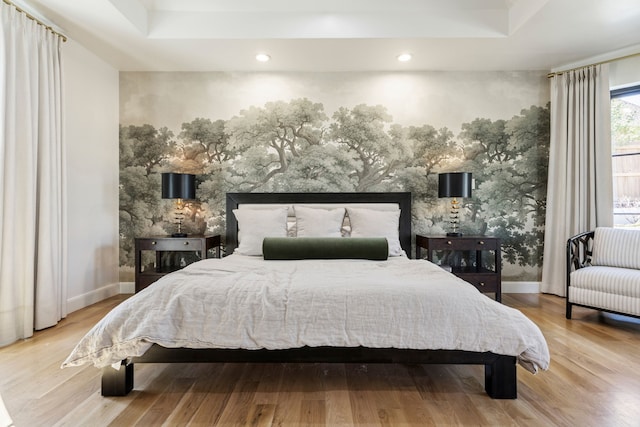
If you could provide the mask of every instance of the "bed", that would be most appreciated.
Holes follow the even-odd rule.
[[[533,373],[548,369],[549,353],[545,340],[537,326],[518,311],[502,305],[481,294],[472,286],[427,261],[408,259],[411,252],[411,193],[227,193],[226,258],[199,261],[165,277],[119,305],[87,333],[62,365],[68,367],[91,363],[102,369],[102,396],[126,396],[133,388],[135,363],[239,362],[244,363],[328,363],[476,364],[485,366],[485,390],[491,398],[512,399],[517,397],[516,363]],[[305,259],[267,260],[267,241],[304,243],[303,232],[330,226],[314,215],[322,209],[322,218],[343,207],[347,214],[338,232],[331,220],[331,242],[376,240],[378,247],[380,236],[361,236],[364,230],[388,230],[385,222],[395,221],[395,235],[385,235],[383,240],[386,261],[366,256],[362,259]],[[270,218],[284,206],[286,219],[285,236],[259,238],[264,255],[246,252],[253,235],[246,224],[260,224],[260,229],[269,228]],[[291,237],[291,210],[295,210],[293,234],[300,237]]]

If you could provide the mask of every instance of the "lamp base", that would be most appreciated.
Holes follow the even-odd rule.
[[[170,236],[173,237],[179,237],[183,238],[188,236],[188,234],[186,233],[174,233]]]
[[[463,236],[463,233],[459,232],[448,232],[447,231],[446,236],[451,237],[458,237]]]

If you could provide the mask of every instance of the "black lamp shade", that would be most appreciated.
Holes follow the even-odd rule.
[[[191,174],[167,173],[162,173],[162,199],[184,199],[188,200],[195,199],[195,175]]]
[[[460,197],[467,198],[471,197],[472,189],[472,173],[468,172],[455,172],[451,173],[443,173],[439,174],[438,196],[439,198],[450,197]]]

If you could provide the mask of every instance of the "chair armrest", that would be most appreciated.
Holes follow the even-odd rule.
[[[566,251],[566,292],[567,302],[569,297],[570,277],[571,272],[591,265],[591,261],[595,231],[587,231],[574,236],[568,239]],[[567,318],[570,318],[570,308],[567,308]]]
[[[591,265],[591,260],[592,256],[595,231],[587,231],[569,238],[567,242],[566,253],[566,318],[571,320],[572,304],[570,301],[570,278],[571,272]]]
[[[591,261],[593,246],[594,231],[587,231],[569,238],[567,242],[567,274],[578,269],[589,266],[591,265]]]

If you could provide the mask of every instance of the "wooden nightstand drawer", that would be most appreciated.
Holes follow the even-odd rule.
[[[166,273],[143,272],[136,275],[136,289],[135,291],[136,293],[143,289],[147,287],[165,275]]]
[[[494,274],[485,274],[481,275],[468,273],[458,273],[457,276],[473,285],[482,292],[493,293],[497,292],[498,287],[497,278]]]
[[[442,266],[448,266],[453,274],[472,284],[482,292],[494,293],[496,301],[501,301],[501,247],[499,238],[487,236],[426,236],[416,235],[416,258],[421,258],[422,250],[426,250],[426,259]]]
[[[138,246],[140,250],[169,251],[201,251],[203,246],[201,238],[146,238],[142,239],[139,239]]]
[[[499,244],[498,240],[491,238],[475,237],[477,238],[456,237],[458,238],[433,238],[429,240],[428,249],[435,250],[495,250]]]

